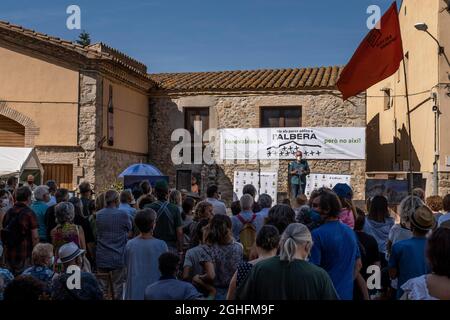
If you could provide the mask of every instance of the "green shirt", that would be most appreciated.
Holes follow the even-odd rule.
[[[301,170],[307,171],[309,170],[309,166],[307,160],[303,159],[299,162],[295,161],[292,161],[289,165],[289,173],[291,176],[291,184],[301,184],[299,183],[305,184],[306,182],[306,174],[301,174]],[[299,174],[291,174],[291,170],[292,172],[294,170],[298,170]],[[300,179],[299,180],[299,176],[300,174]]]
[[[168,246],[176,247],[177,238],[176,229],[182,226],[182,220],[180,211],[176,205],[166,202],[157,201],[150,204],[145,205],[144,208],[150,208],[154,210],[157,214],[156,225],[155,224],[154,235],[155,237],[166,242]],[[158,212],[163,204],[166,208]]]
[[[280,257],[276,256],[259,262],[254,266],[245,282],[237,289],[236,296],[237,300],[336,300],[338,297],[328,273],[321,268],[303,260],[295,260],[289,263],[288,261],[280,261]]]

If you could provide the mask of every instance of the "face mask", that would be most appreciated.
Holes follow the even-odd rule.
[[[53,255],[50,260],[50,266],[53,266],[55,262],[55,258]]]
[[[314,209],[313,207],[310,211],[312,216],[320,216],[319,210],[318,212],[315,208]]]
[[[299,162],[301,159],[301,157],[296,157],[296,158]]]
[[[5,198],[6,199],[1,199],[3,206],[4,207],[9,207],[10,203],[9,199]]]

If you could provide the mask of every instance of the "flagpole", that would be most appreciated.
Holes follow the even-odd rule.
[[[405,93],[407,109],[407,113],[408,131],[409,139],[408,144],[409,146],[408,151],[410,179],[409,180],[410,189],[410,193],[412,196],[413,187],[414,186],[413,179],[413,162],[412,155],[413,153],[412,138],[411,124],[410,105],[409,95],[408,84],[406,68],[405,57],[404,55],[402,60],[403,64],[403,69],[405,84]],[[413,200],[411,196],[411,202],[413,202]]]

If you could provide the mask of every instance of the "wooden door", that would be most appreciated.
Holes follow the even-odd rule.
[[[22,125],[15,121],[4,116],[0,115],[0,146],[7,147],[25,147],[25,129]]]
[[[49,180],[54,180],[59,187],[60,188],[64,188],[69,190],[73,190],[73,164],[42,164],[44,169],[44,183]]]

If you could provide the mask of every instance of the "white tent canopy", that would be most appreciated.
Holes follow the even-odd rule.
[[[8,176],[19,175],[25,170],[29,170],[38,171],[43,175],[43,168],[35,151],[33,148],[4,147],[0,147],[0,176]]]

